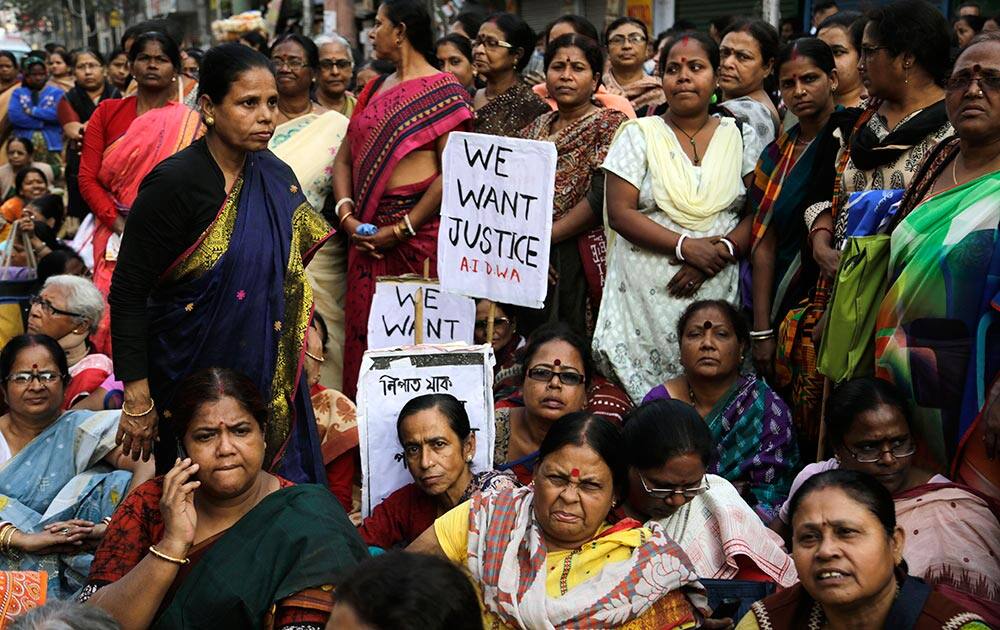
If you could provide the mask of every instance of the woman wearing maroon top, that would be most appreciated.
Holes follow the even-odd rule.
[[[407,545],[432,525],[435,519],[472,496],[474,492],[516,486],[512,476],[498,471],[486,471],[475,474],[470,469],[476,446],[475,439],[464,404],[449,394],[428,394],[410,400],[402,409],[397,420],[397,435],[402,446],[405,465],[415,481],[394,492],[376,507],[360,528],[360,534],[368,545],[385,549]]]

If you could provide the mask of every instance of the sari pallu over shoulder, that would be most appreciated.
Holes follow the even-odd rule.
[[[211,628],[215,630],[238,630],[267,627],[265,620],[278,602],[308,589],[336,585],[344,574],[368,556],[367,549],[341,507],[325,487],[304,484],[278,490],[265,498],[213,543],[179,586],[173,598],[152,626],[156,630],[183,628]]]
[[[305,333],[312,315],[312,291],[305,277],[305,264],[332,233],[331,228],[307,202],[290,168],[268,151],[249,154],[243,171],[225,200],[217,216],[200,238],[167,269],[150,299],[150,379],[152,394],[163,418],[169,419],[173,396],[178,383],[189,374],[206,367],[227,367],[250,375],[272,405],[272,419],[267,428],[266,466],[295,482],[316,482],[324,478],[315,425],[302,371]]]
[[[468,93],[451,74],[439,73],[435,75],[410,80],[387,88],[384,92],[377,93],[386,78],[382,78],[370,82],[359,96],[348,130],[348,140],[352,157],[353,189],[360,221],[371,222],[394,169],[409,153],[435,140],[443,134],[462,128],[474,117]]]

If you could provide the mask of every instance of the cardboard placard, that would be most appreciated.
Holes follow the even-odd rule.
[[[423,343],[436,344],[455,342],[473,343],[476,305],[473,299],[441,290],[438,281],[406,276],[378,278],[368,322],[368,349],[383,349],[416,344],[415,335],[417,324],[416,302],[418,290],[422,290],[423,311],[422,315]]]

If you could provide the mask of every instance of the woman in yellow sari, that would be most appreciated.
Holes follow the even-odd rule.
[[[310,88],[319,72],[319,52],[312,40],[292,33],[276,41],[271,52],[271,62],[277,78],[279,122],[269,145],[272,152],[292,168],[309,203],[317,210],[322,209],[331,190],[334,157],[347,131],[349,119],[337,111],[326,111],[310,98]],[[340,390],[342,383],[344,329],[344,303],[346,287],[346,248],[341,238],[330,238],[317,252],[306,272],[313,290],[316,311],[322,316],[328,328],[328,344],[324,345],[325,360],[320,368],[320,380],[324,387]]]
[[[628,467],[624,443],[617,427],[605,419],[582,411],[564,416],[552,426],[542,443],[533,486],[479,494],[441,517],[409,547],[410,551],[437,553],[467,567],[481,595],[485,628],[694,628],[708,611],[704,591],[687,557],[655,522],[648,528],[628,517],[611,526],[605,520],[616,499],[621,498],[627,485]]]

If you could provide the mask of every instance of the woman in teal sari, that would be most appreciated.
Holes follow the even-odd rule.
[[[322,630],[333,607],[333,590],[342,576],[367,556],[367,549],[335,497],[326,488],[313,484],[298,485],[263,471],[266,427],[270,418],[269,405],[252,380],[232,370],[212,368],[194,374],[178,386],[171,421],[182,441],[184,459],[177,458],[169,473],[142,484],[115,512],[80,599],[109,611],[125,630],[140,629],[212,628],[216,630],[260,628]]]
[[[943,142],[927,158],[900,204],[898,224],[892,232],[887,291],[880,307],[875,330],[876,375],[895,383],[914,404],[915,431],[920,438],[916,461],[939,473],[951,468],[953,479],[1000,498],[1000,469],[995,458],[1000,454],[1000,303],[1000,45],[1000,36],[992,33],[978,38],[959,56],[947,86],[945,106],[958,137]]]
[[[21,335],[10,340],[0,354],[0,376],[9,410],[0,420],[0,571],[45,571],[48,579],[47,593],[53,598],[67,598],[82,587],[89,570],[95,548],[105,534],[106,520],[132,486],[142,483],[153,475],[152,463],[137,463],[122,455],[114,440],[119,412],[72,411],[59,415],[68,378],[67,356],[52,338],[42,335]]]

